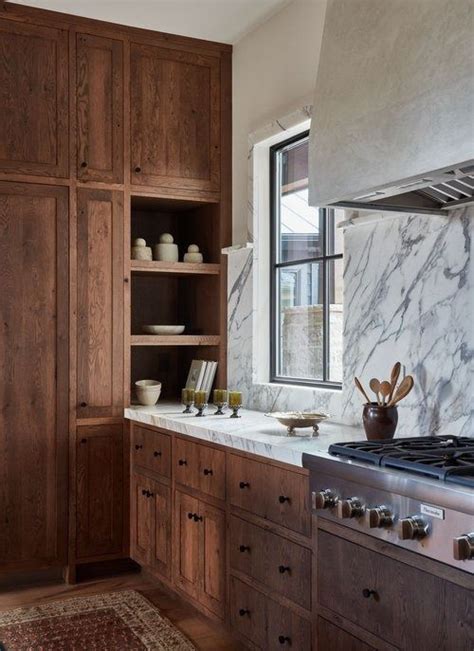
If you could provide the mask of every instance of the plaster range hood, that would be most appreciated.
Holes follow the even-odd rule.
[[[474,202],[474,3],[470,0],[328,0],[316,86],[310,140],[310,163],[309,196],[311,205],[322,206],[334,205],[357,210],[404,212],[446,215],[452,209]]]

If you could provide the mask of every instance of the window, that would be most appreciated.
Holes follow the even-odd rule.
[[[342,232],[335,227],[343,218],[343,210],[313,208],[308,205],[308,132],[274,146],[270,150],[271,226],[271,381],[285,383],[340,388],[342,381],[342,331],[343,327],[342,284],[343,269],[342,252]]]

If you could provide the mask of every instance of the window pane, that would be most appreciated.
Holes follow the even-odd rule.
[[[328,266],[329,306],[329,380],[336,382],[342,382],[342,362],[343,332],[343,259],[336,260],[327,262]]]
[[[323,252],[321,219],[319,209],[308,206],[308,139],[301,142],[287,146],[278,153],[278,164],[279,176],[277,186],[277,211],[279,215],[279,240],[278,261],[283,262],[300,260],[321,256]]]
[[[279,315],[279,350],[277,356],[277,372],[278,376],[304,379],[323,380],[323,286],[322,263],[308,263],[278,269]]]
[[[327,246],[327,255],[338,254],[343,254],[343,230],[337,227],[339,223],[345,220],[345,212],[341,209],[328,210]]]

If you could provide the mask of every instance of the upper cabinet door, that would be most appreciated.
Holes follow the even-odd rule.
[[[119,416],[123,415],[123,301],[123,197],[121,192],[83,189],[78,192],[77,264],[77,417],[84,418]]]
[[[41,26],[0,19],[0,171],[28,175],[43,175],[55,177],[68,177],[68,40],[66,31]]]
[[[78,33],[77,38],[76,100],[77,130],[77,175],[79,179],[121,183],[123,179],[123,45],[121,41]]]
[[[210,191],[218,191],[220,186],[220,59],[216,57],[139,44],[131,44],[131,183],[179,189]]]

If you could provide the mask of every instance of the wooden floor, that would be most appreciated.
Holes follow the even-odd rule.
[[[110,578],[88,581],[73,585],[67,585],[63,583],[52,583],[39,586],[27,586],[20,588],[0,588],[0,610],[5,610],[17,607],[38,605],[38,604],[70,597],[91,595],[106,592],[127,589],[137,590],[147,598],[191,640],[200,651],[242,651],[243,647],[236,642],[221,626],[207,619],[191,606],[179,598],[166,592],[151,579],[139,573],[131,573]]]

